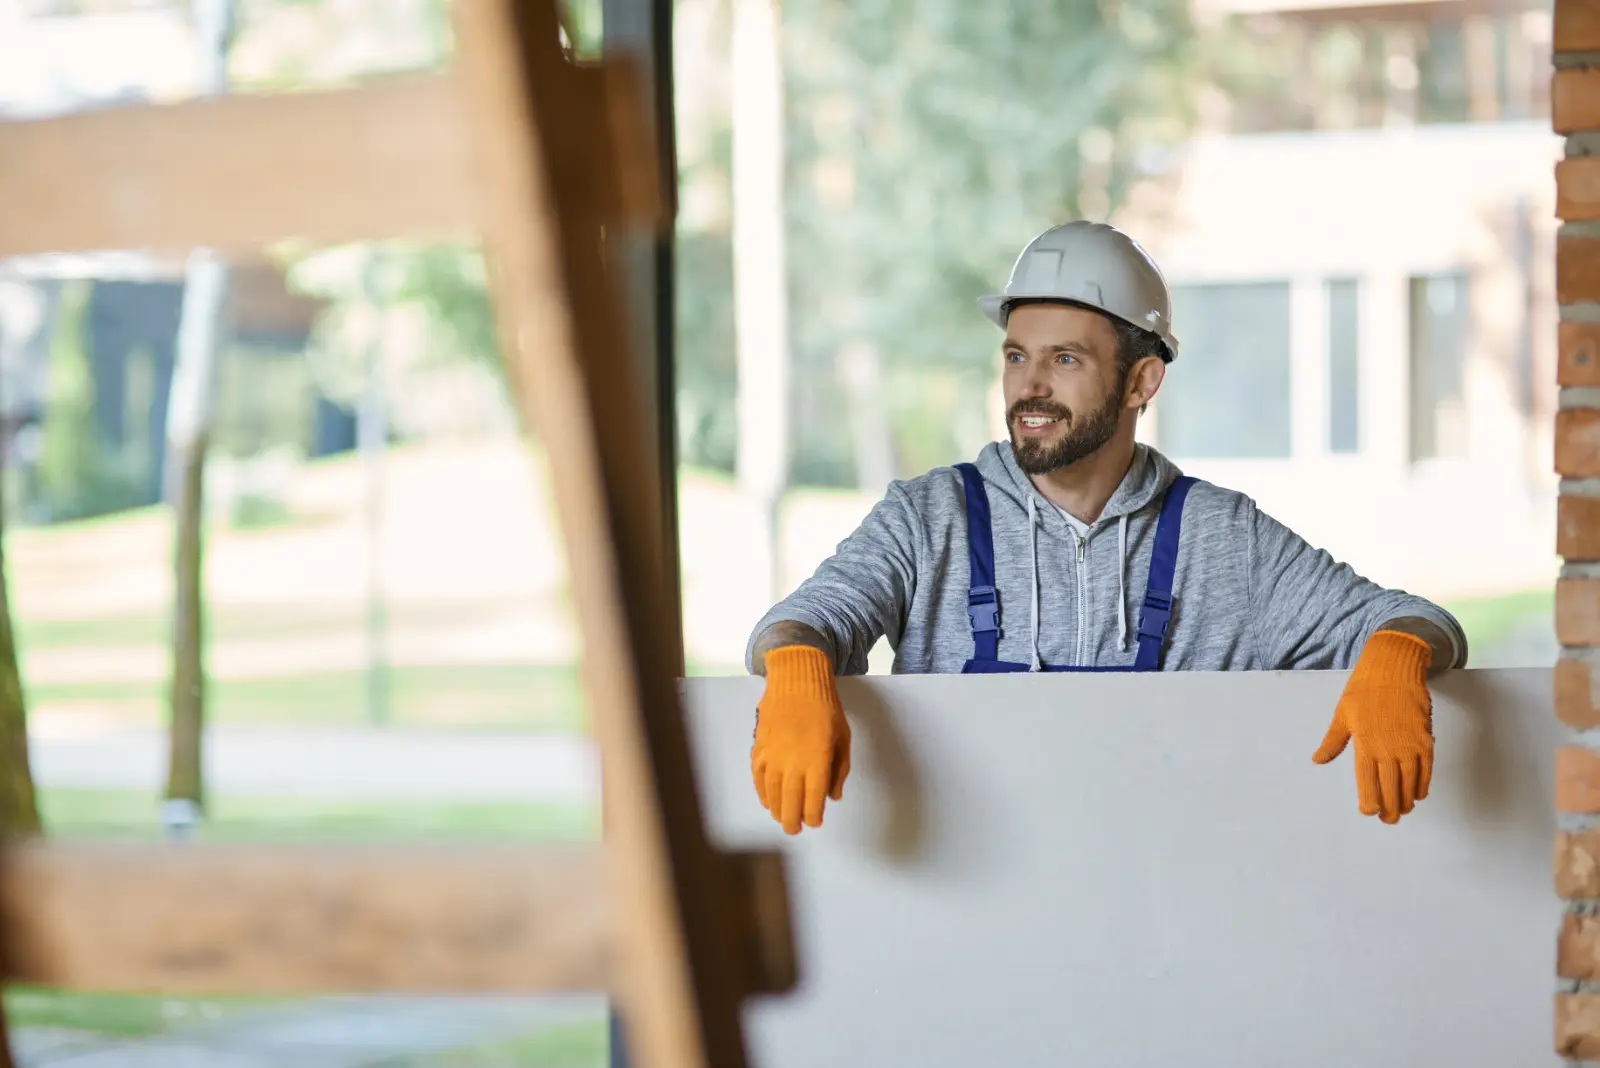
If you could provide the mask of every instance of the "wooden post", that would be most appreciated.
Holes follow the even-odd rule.
[[[630,1052],[641,1068],[742,1068],[746,1061],[740,1009],[747,994],[786,991],[796,979],[781,854],[719,854],[707,840],[678,696],[679,630],[663,544],[663,497],[643,429],[613,412],[639,410],[634,379],[613,372],[626,347],[624,294],[606,268],[603,232],[630,223],[663,224],[662,193],[633,70],[617,62],[575,67],[560,51],[555,0],[457,0],[458,65],[450,75],[386,80],[364,89],[111,109],[58,119],[0,124],[0,203],[29,203],[29,213],[0,213],[0,256],[113,247],[250,249],[288,234],[312,243],[478,231],[484,236],[507,376],[520,412],[545,443],[583,639],[584,677],[606,777],[606,862],[595,881],[550,883],[526,866],[527,889],[512,884],[482,846],[452,858],[414,847],[374,860],[348,862],[278,849],[134,846],[110,852],[57,844],[0,853],[0,974],[17,979],[161,990],[544,989],[603,979],[628,1012]],[[604,941],[573,903],[609,901]],[[173,910],[215,919],[205,926],[166,923]],[[321,921],[368,914],[368,928]]]

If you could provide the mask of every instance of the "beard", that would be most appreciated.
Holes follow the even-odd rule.
[[[1118,427],[1126,383],[1124,379],[1110,392],[1101,406],[1079,417],[1063,406],[1044,400],[1019,401],[1008,410],[1007,419],[1014,455],[1020,469],[1029,476],[1042,476],[1064,468],[1092,454],[1109,442]],[[1067,429],[1055,440],[1019,439],[1016,427],[1022,415],[1038,415],[1055,418]]]

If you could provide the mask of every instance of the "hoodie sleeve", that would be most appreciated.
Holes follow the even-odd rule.
[[[752,670],[752,654],[756,640],[766,629],[778,621],[794,621],[810,627],[830,642],[836,673],[843,675],[866,674],[869,654],[879,638],[887,635],[893,645],[898,645],[916,585],[917,561],[925,535],[918,514],[901,483],[891,483],[885,498],[875,505],[865,519],[797,589],[771,609],[756,626],[746,644],[745,669]]]
[[[1455,652],[1452,667],[1465,667],[1468,642],[1458,621],[1448,612],[1423,598],[1375,584],[1322,550],[1313,548],[1295,533],[1257,508],[1250,508],[1250,619],[1265,669],[1346,669],[1352,667],[1367,638],[1389,620],[1404,617],[1419,617],[1438,625],[1449,637]]]

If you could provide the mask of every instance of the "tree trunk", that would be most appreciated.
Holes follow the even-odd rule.
[[[187,800],[203,808],[202,746],[205,700],[203,601],[203,488],[206,439],[203,434],[171,453],[180,465],[181,482],[178,494],[174,559],[175,586],[169,768],[166,798],[173,800]]]
[[[169,801],[186,801],[203,811],[204,799],[202,756],[206,686],[204,667],[203,582],[204,468],[211,427],[215,384],[229,284],[229,269],[215,252],[196,248],[189,257],[168,412],[167,498],[176,505],[174,566],[175,590],[169,763],[166,796]],[[217,96],[227,90],[227,55],[235,26],[234,0],[196,0],[195,19],[200,51],[200,94]]]
[[[28,752],[25,703],[11,618],[3,546],[0,539],[0,796],[0,834],[9,837],[35,835],[42,831]],[[0,528],[3,528],[4,495],[0,492]]]
[[[173,648],[169,770],[166,796],[170,800],[183,800],[203,809],[202,743],[205,699],[202,571],[203,567],[204,469],[210,429],[214,383],[228,279],[227,268],[213,254],[199,249],[190,258],[168,416],[168,496],[175,508]]]

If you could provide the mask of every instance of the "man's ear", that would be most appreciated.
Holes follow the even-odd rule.
[[[1150,402],[1158,391],[1165,374],[1165,363],[1158,357],[1150,356],[1139,360],[1132,369],[1129,376],[1125,405],[1142,409]]]

